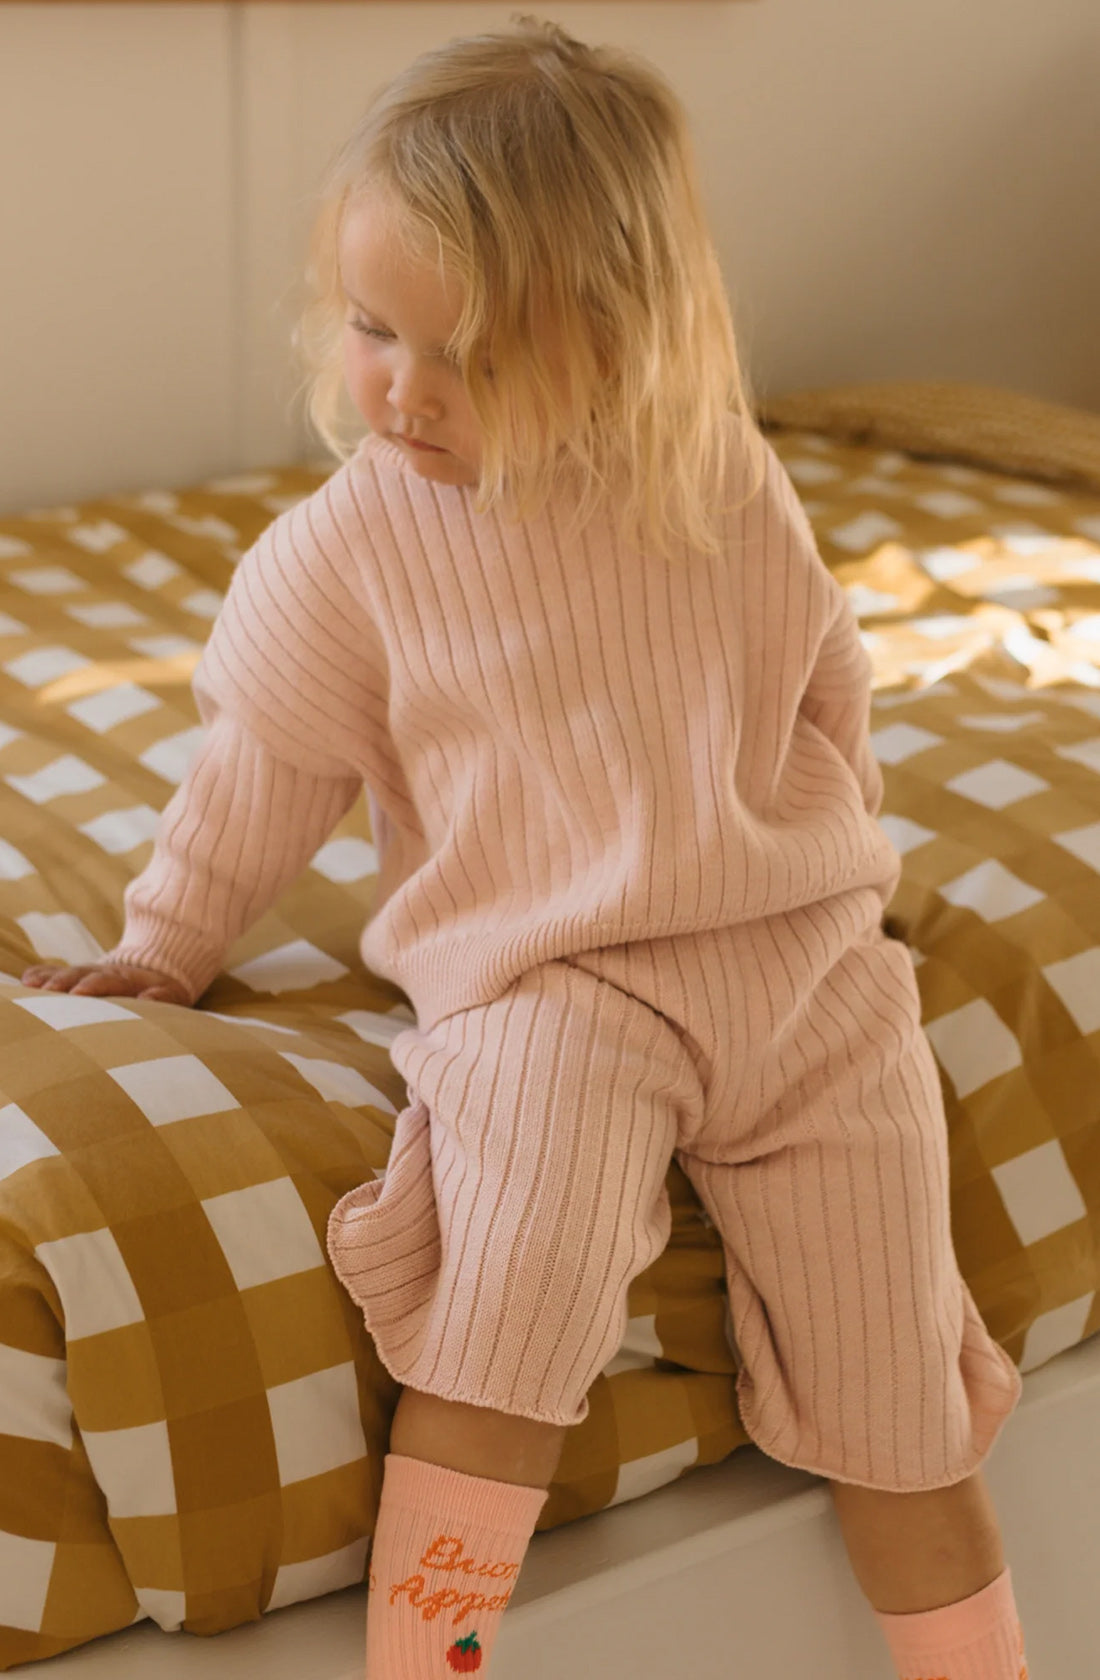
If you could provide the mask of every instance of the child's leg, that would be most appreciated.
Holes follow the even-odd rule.
[[[368,1604],[366,1680],[433,1680],[452,1672],[476,1672],[484,1680],[498,1625],[511,1594],[561,1453],[566,1428],[451,1401],[405,1387],[395,1413],[371,1558]]]
[[[396,1035],[389,1054],[412,1099],[397,1118],[385,1181],[361,1185],[338,1203],[329,1219],[328,1248],[337,1275],[360,1307],[381,1361],[404,1389],[388,1454],[373,1548],[367,1615],[367,1680],[445,1680],[450,1672],[486,1674],[489,1647],[544,1504],[565,1429],[585,1421],[588,1391],[621,1347],[630,1284],[668,1245],[672,1219],[667,1180],[681,1120],[704,1101],[700,1077],[682,1036],[662,1013],[591,971],[562,960],[527,970],[500,998]],[[475,1404],[450,1411],[430,1393],[461,1395]]]
[[[994,1508],[979,1470],[953,1486],[922,1492],[897,1494],[835,1481],[828,1482],[855,1576],[874,1610],[886,1613],[916,1613],[954,1603],[988,1585],[1006,1567]]]
[[[833,1480],[829,1485],[855,1576],[873,1608],[903,1680],[921,1680],[924,1675],[959,1680],[1027,1680],[1023,1642],[995,1511],[980,1469],[959,1483],[944,1488],[910,1493],[892,1493]]]
[[[425,1392],[404,1388],[395,1413],[390,1436],[390,1453],[423,1460],[467,1474],[546,1490],[557,1468],[567,1431],[565,1426],[546,1424],[484,1408],[446,1401]]]

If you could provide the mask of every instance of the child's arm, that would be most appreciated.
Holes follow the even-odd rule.
[[[878,817],[884,793],[883,775],[871,747],[869,726],[872,664],[860,638],[858,621],[842,585],[827,567],[818,548],[816,534],[796,490],[771,443],[766,444],[767,471],[764,484],[768,530],[789,549],[790,558],[798,562],[794,568],[795,585],[818,629],[818,642],[810,663],[810,674],[799,705],[800,712],[837,748],[856,776],[868,815]]]
[[[134,976],[150,970],[166,976],[194,1002],[217,975],[227,948],[274,903],[349,809],[369,778],[387,788],[385,660],[377,632],[357,592],[350,536],[354,534],[354,510],[327,485],[274,520],[241,559],[191,684],[205,732],[184,780],[165,808],[157,830],[152,858],[124,894],[126,918],[121,941],[101,959],[85,990],[140,992]],[[78,970],[52,977],[56,990],[78,984]]]
[[[203,710],[212,721],[183,781],[162,814],[150,861],[124,893],[126,920],[121,940],[96,966],[119,964],[157,971],[181,982],[193,1004],[218,974],[227,947],[260,918],[301,871],[354,802],[363,787],[361,776],[316,774],[277,757],[231,714],[206,703]]]
[[[860,784],[866,809],[873,818],[879,815],[885,790],[882,773],[871,747],[869,725],[872,664],[859,636],[858,621],[840,584],[829,575],[835,594],[835,611],[827,629],[800,706],[803,715],[835,745],[852,768]]]

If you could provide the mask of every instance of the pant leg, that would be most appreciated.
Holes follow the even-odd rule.
[[[1020,1397],[1022,1380],[1011,1358],[990,1336],[959,1270],[950,1233],[948,1136],[938,1069],[920,1020],[920,997],[909,951],[872,924],[854,937],[845,930],[845,907],[830,902],[739,929],[734,943],[712,942],[701,960],[714,992],[732,963],[745,992],[739,1113],[709,1109],[705,1123],[677,1156],[724,1242],[731,1315],[741,1367],[737,1383],[742,1422],[756,1444],[777,1460],[830,1478],[890,1491],[930,1489],[958,1482],[979,1466]],[[707,1046],[720,1064],[721,1043]]]
[[[588,1416],[587,1390],[623,1344],[629,1283],[664,1251],[672,1227],[666,1177],[681,1125],[696,1122],[704,1101],[698,1075],[680,1036],[661,1013],[566,959],[532,969],[494,1003],[446,1017],[425,1033],[414,1027],[395,1038],[390,1055],[409,1086],[410,1102],[398,1117],[386,1178],[358,1187],[336,1204],[328,1226],[328,1247],[336,1273],[359,1305],[384,1366],[406,1387],[540,1421],[571,1426]]]

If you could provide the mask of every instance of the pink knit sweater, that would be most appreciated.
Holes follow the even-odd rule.
[[[868,736],[870,665],[843,590],[824,565],[795,489],[769,443],[765,485],[745,510],[726,515],[720,556],[691,553],[667,563],[621,541],[607,495],[580,539],[563,546],[561,501],[522,525],[474,513],[474,489],[427,482],[394,444],[373,433],[317,491],[276,518],[241,559],[192,683],[206,734],[162,817],[149,863],[126,890],[124,936],[109,956],[169,972],[197,999],[219,971],[228,948],[304,869],[365,786],[380,870],[372,914],[359,943],[364,964],[405,990],[424,1029],[447,1013],[495,998],[531,966],[587,948],[712,928],[784,911],[858,885],[876,888],[887,905],[900,877],[900,858],[877,820],[883,782]],[[731,416],[727,490],[737,500],[747,468]]]

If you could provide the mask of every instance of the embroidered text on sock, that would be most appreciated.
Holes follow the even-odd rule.
[[[454,1674],[475,1673],[484,1680],[498,1629],[548,1491],[463,1474],[419,1460],[391,1454],[386,1457],[382,1496],[371,1553],[367,1619],[366,1680],[449,1680]]]

